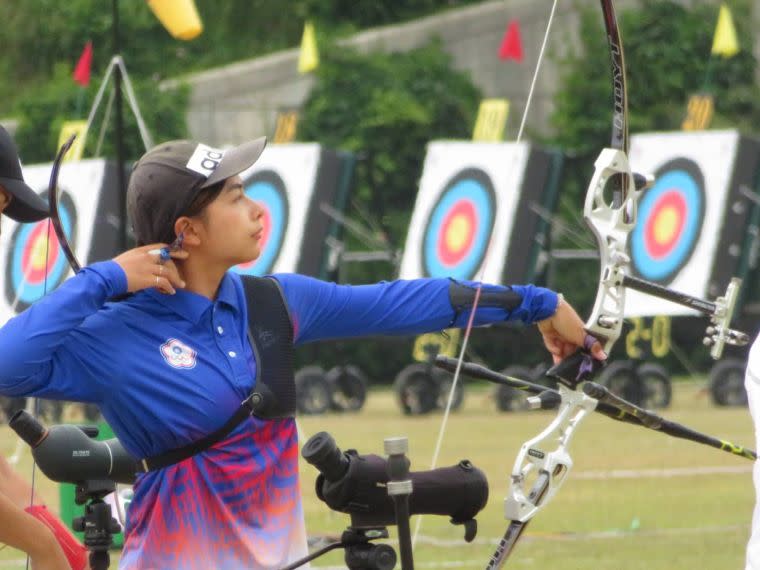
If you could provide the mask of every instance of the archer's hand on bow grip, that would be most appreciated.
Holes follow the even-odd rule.
[[[556,364],[546,372],[546,375],[573,389],[580,383],[594,378],[599,370],[604,367],[605,363],[604,359],[595,358],[592,352],[586,348],[582,348],[560,362]],[[588,346],[599,345],[599,341],[592,336],[588,334],[587,341]]]
[[[603,349],[602,345],[598,340],[587,333],[583,322],[572,306],[560,297],[555,314],[537,324],[547,350],[552,354],[553,362],[557,365],[574,354],[580,349],[585,349],[593,359],[603,361],[608,357]]]

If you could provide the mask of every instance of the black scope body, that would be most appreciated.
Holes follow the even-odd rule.
[[[119,483],[132,484],[135,480],[137,469],[137,462],[124,448],[116,438],[100,441],[91,438],[98,436],[98,430],[95,426],[57,425],[46,428],[35,418],[22,409],[12,416],[9,425],[23,441],[30,445],[33,457],[44,474],[53,481],[77,484],[89,480],[109,480]]]
[[[354,526],[365,527],[389,526],[396,523],[394,502],[387,492],[387,460],[376,455],[361,455],[355,450],[341,451],[330,434],[321,432],[309,438],[302,450],[302,457],[320,472],[316,485],[317,496],[332,509],[352,515]],[[409,498],[409,514],[431,514],[451,517],[453,523],[463,523],[472,519],[485,507],[488,497],[488,484],[484,473],[466,460],[461,460],[457,465],[430,470],[409,473],[409,478],[412,482],[412,492]]]

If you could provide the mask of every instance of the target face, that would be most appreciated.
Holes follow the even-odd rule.
[[[657,172],[655,185],[644,194],[639,206],[638,221],[631,238],[631,251],[634,272],[646,279],[666,284],[671,282],[692,256],[700,236],[705,208],[704,177],[698,165],[690,160],[679,158],[666,163]]]
[[[263,229],[262,238],[260,244],[260,254],[258,258],[247,263],[236,266],[233,270],[240,274],[260,276],[270,273],[278,258],[281,251],[288,224],[289,208],[286,187],[281,177],[275,172],[271,170],[262,170],[254,174],[244,182],[246,196],[255,201],[260,205],[263,211],[262,219]]]
[[[495,218],[495,192],[490,177],[481,169],[468,169],[458,173],[446,184],[433,208],[423,235],[422,250],[422,262],[426,275],[432,277],[452,277],[456,279],[472,279],[483,261],[492,232]]]
[[[48,224],[48,219],[35,223],[19,224],[12,234],[8,262],[5,269],[5,294],[8,304],[20,312],[60,285],[68,275],[70,267],[52,226]],[[72,249],[76,250],[77,216],[73,202],[68,192],[62,191],[59,198],[59,213],[63,228]]]

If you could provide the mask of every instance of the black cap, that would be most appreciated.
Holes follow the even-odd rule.
[[[12,200],[3,213],[16,221],[25,223],[38,221],[48,217],[48,207],[44,200],[33,190],[25,184],[23,177],[16,147],[10,134],[0,125],[0,185],[12,195]]]
[[[203,144],[186,140],[169,141],[155,147],[142,156],[135,165],[129,180],[127,196],[127,203],[132,224],[138,244],[144,244],[156,241],[172,241],[166,237],[173,234],[173,224],[187,209],[201,191],[242,172],[254,164],[266,147],[266,138],[262,137],[227,150],[213,148]]]

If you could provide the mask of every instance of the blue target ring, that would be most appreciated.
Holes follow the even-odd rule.
[[[657,171],[655,185],[645,193],[639,206],[637,223],[631,237],[631,254],[634,273],[643,278],[663,284],[669,284],[692,257],[702,229],[705,207],[704,177],[696,162],[680,158],[668,162]]]
[[[265,170],[256,173],[244,182],[246,196],[260,204],[263,210],[262,222],[264,226],[264,232],[261,245],[261,252],[258,258],[248,263],[236,266],[232,269],[239,274],[261,276],[271,273],[281,251],[288,224],[289,214],[289,207],[286,187],[282,179],[275,171]]]
[[[52,291],[64,281],[70,269],[65,255],[52,228],[48,226],[48,221],[44,220],[36,223],[18,224],[11,237],[8,262],[5,273],[5,294],[7,302],[18,311],[22,311],[44,296],[46,292]],[[73,202],[68,193],[62,192],[59,199],[59,213],[63,229],[72,248],[76,249],[76,236],[77,216]]]
[[[450,277],[463,280],[472,279],[483,261],[493,229],[495,218],[495,193],[490,177],[481,169],[466,169],[455,175],[445,186],[437,202],[432,209],[428,223],[423,234],[422,253],[422,265],[426,275],[432,277]]]

